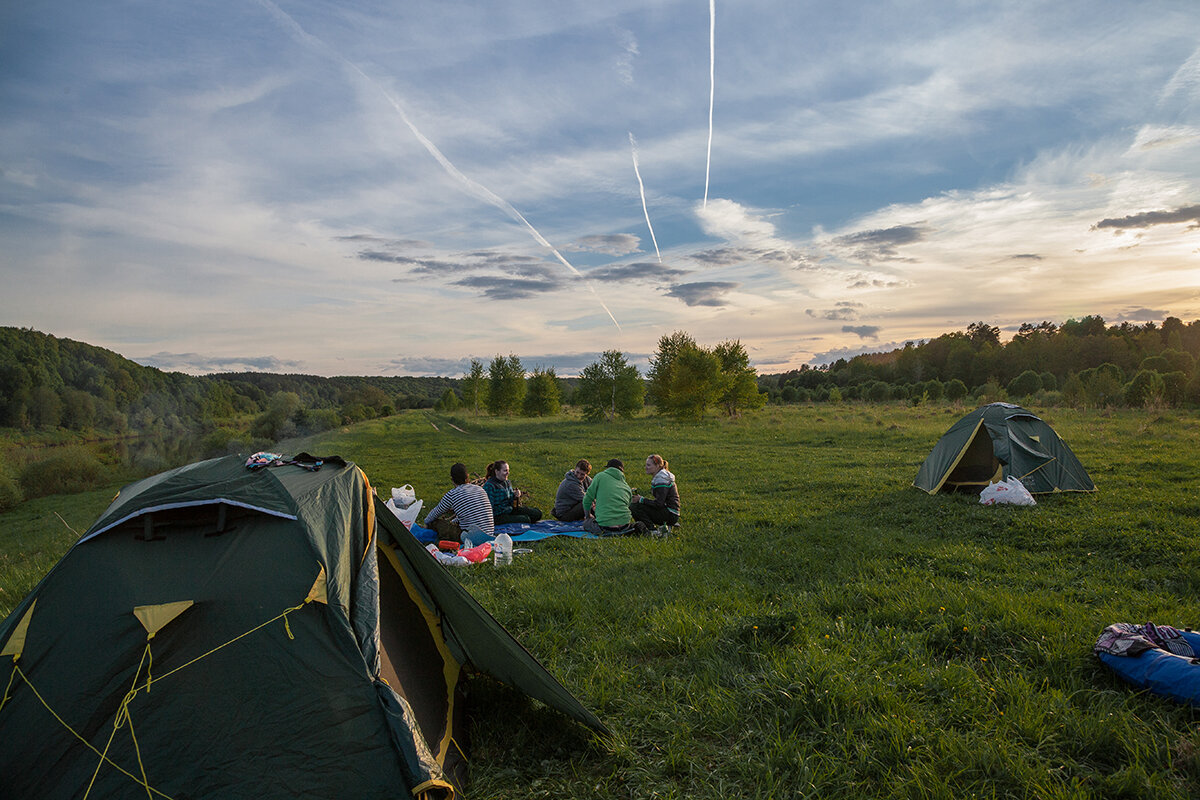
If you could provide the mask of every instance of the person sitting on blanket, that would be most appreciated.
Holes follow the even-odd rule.
[[[435,529],[441,537],[446,539],[463,540],[463,535],[479,531],[491,538],[494,534],[493,516],[488,496],[483,488],[468,481],[468,471],[463,463],[455,463],[450,470],[450,476],[454,486],[425,517],[423,527]],[[446,518],[441,518],[444,513]]]
[[[646,530],[640,522],[635,526],[630,517],[631,490],[625,480],[622,461],[614,458],[608,461],[605,469],[599,473],[591,483],[584,495],[582,502],[583,509],[591,509],[594,502],[594,517],[589,515],[584,523],[583,530],[602,535],[618,535]]]
[[[495,524],[517,523],[533,524],[539,521],[543,515],[541,510],[531,506],[520,506],[521,493],[513,488],[508,478],[510,470],[507,461],[499,460],[487,466],[487,479],[483,485],[490,502]]]
[[[572,470],[567,471],[557,490],[552,514],[557,519],[564,522],[581,521],[586,517],[582,501],[585,493],[592,481],[590,474],[592,465],[585,459],[580,459]]]
[[[635,494],[630,509],[633,519],[652,527],[662,525],[673,526],[678,524],[680,513],[680,499],[674,475],[668,469],[668,462],[659,455],[653,454],[647,457],[644,467],[646,474],[651,475],[651,497],[645,497]]]

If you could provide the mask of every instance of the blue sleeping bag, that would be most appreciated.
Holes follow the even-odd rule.
[[[1196,706],[1200,706],[1200,658],[1179,654],[1154,646],[1131,655],[1119,655],[1102,650],[1098,644],[1096,652],[1101,661],[1127,682],[1156,694]],[[1200,654],[1200,633],[1179,629],[1178,634],[1190,647],[1193,653]]]

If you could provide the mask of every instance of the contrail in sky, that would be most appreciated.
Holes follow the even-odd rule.
[[[429,153],[434,157],[447,173],[461,182],[476,196],[502,210],[524,225],[536,241],[551,251],[558,260],[576,276],[582,279],[617,328],[621,327],[590,281],[584,275],[562,256],[518,210],[501,197],[461,172],[412,122],[398,101],[386,90],[356,65],[345,58],[316,36],[308,33],[289,15],[270,0],[258,0],[262,5],[302,42],[315,49],[331,56],[354,71],[380,92],[399,115],[408,128]]]
[[[633,163],[639,186],[643,208],[649,231],[654,244],[659,263],[662,264],[661,254],[656,239],[647,209],[644,187],[640,174],[638,157],[637,142],[631,131],[629,136],[632,152]]]
[[[711,160],[711,151],[713,132],[713,111],[715,96],[715,0],[709,0],[710,20],[710,97],[708,143],[706,166],[705,188],[703,205],[707,206]]]

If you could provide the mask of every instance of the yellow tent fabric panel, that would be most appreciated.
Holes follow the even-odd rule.
[[[139,620],[147,631],[149,638],[153,638],[155,634],[194,604],[193,600],[186,600],[161,604],[138,606],[133,609],[133,613]]]
[[[28,609],[6,644],[0,654],[0,656],[12,656],[16,661],[22,654],[27,634],[33,611],[36,606],[36,598]]]
[[[306,598],[306,602],[317,602],[328,605],[327,578],[324,566],[320,566],[318,575],[315,580]]]

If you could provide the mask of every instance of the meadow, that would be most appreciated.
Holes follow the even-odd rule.
[[[1096,493],[1041,496],[1036,507],[982,507],[972,495],[928,496],[910,486],[918,467],[937,439],[968,407],[828,404],[770,408],[741,419],[682,424],[654,417],[598,425],[562,417],[550,420],[474,418],[412,411],[280,446],[321,455],[339,454],[361,465],[381,493],[410,482],[429,509],[449,487],[448,466],[460,460],[477,474],[495,457],[510,461],[513,481],[547,512],[562,474],[581,456],[600,466],[612,456],[624,459],[631,485],[648,490],[640,462],[652,451],[669,458],[683,501],[683,528],[668,540],[553,538],[536,544],[509,567],[478,566],[453,571],[470,592],[613,731],[602,738],[486,679],[472,681],[471,798],[1183,798],[1200,796],[1200,732],[1192,709],[1136,691],[1116,679],[1090,652],[1103,626],[1122,621],[1189,626],[1200,618],[1200,514],[1194,454],[1200,451],[1200,417],[1189,411],[1088,411],[1034,408],[1068,441],[1100,489]],[[0,517],[0,616],[10,611],[108,504],[109,490],[30,500]]]

